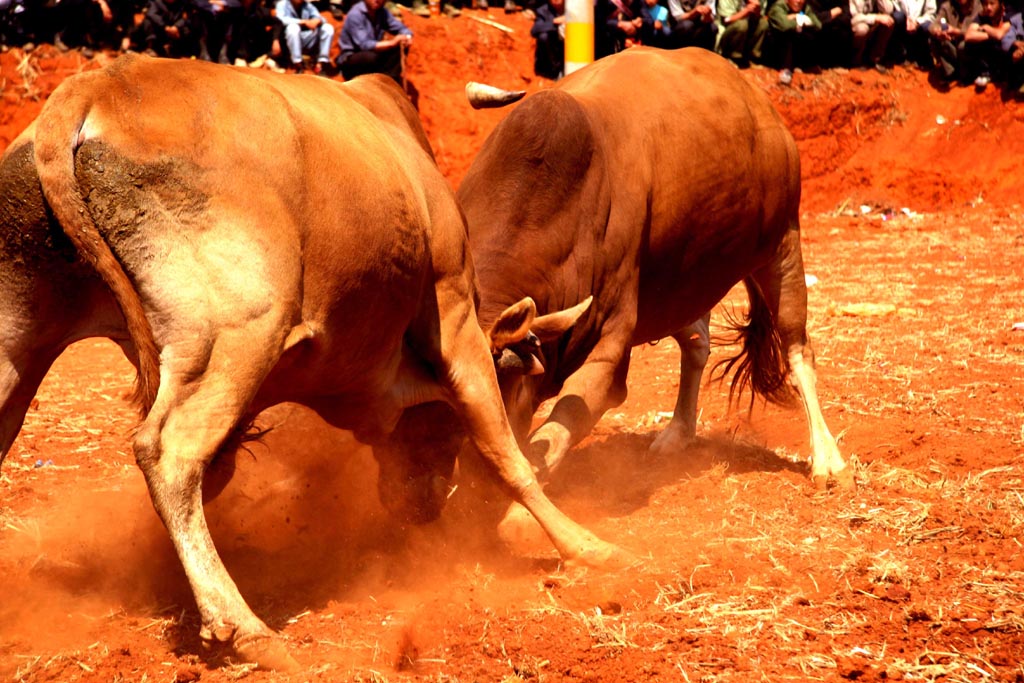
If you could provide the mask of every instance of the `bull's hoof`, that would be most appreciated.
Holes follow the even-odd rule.
[[[537,521],[526,508],[517,503],[513,503],[507,511],[503,519],[499,522],[497,530],[499,537],[504,544],[516,548],[547,543],[547,537]]]
[[[285,673],[298,671],[300,667],[297,661],[291,656],[282,638],[273,635],[255,634],[237,637],[232,643],[234,652],[240,660],[244,662],[257,664],[259,669],[276,671]]]
[[[855,481],[852,467],[847,467],[833,473],[833,474],[837,487],[842,490],[851,490],[855,489]]]
[[[635,555],[615,545],[602,540],[588,533],[586,539],[579,544],[577,552],[571,556],[564,558],[564,564],[568,567],[585,567],[603,570],[619,570],[639,565],[640,561]]]
[[[846,466],[844,469],[828,474],[812,474],[811,481],[816,490],[820,492],[826,491],[830,480],[834,481],[836,489],[844,491],[851,491],[855,489],[855,482],[852,468]]]
[[[660,459],[666,459],[674,457],[690,448],[697,443],[697,437],[693,434],[681,434],[675,430],[666,427],[655,439],[648,450],[651,456]]]

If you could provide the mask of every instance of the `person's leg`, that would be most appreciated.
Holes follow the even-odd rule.
[[[288,51],[288,56],[293,67],[297,69],[301,68],[302,62],[302,39],[300,26],[296,24],[290,24],[285,26],[284,35],[284,41]]]
[[[740,19],[726,26],[719,43],[718,50],[725,57],[737,63],[742,61],[746,56],[744,47],[750,27],[749,22],[745,19]]]
[[[870,32],[870,27],[866,24],[861,23],[852,27],[852,66],[856,68],[864,65],[864,56]]]
[[[763,46],[768,30],[768,22],[766,18],[762,16],[757,22],[753,24],[748,32],[745,50],[745,58],[751,61],[761,62],[763,57]]]
[[[398,48],[382,52],[368,51],[361,51],[350,54],[340,68],[345,80],[350,80],[360,75],[371,73],[381,73],[387,75],[401,85],[401,58]]]
[[[331,44],[335,33],[334,26],[327,22],[325,20],[316,31],[317,45],[317,63],[322,66],[329,64],[329,57]]]
[[[536,38],[534,61],[534,68],[536,75],[555,80],[561,71],[560,56],[557,54],[565,49],[558,37],[557,31],[547,31]]]
[[[882,24],[875,24],[871,32],[870,38],[868,42],[870,46],[867,58],[870,65],[878,65],[882,63],[891,37],[893,33],[893,27]]]

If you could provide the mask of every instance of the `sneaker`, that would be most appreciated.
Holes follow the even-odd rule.
[[[885,75],[889,73],[890,69],[884,65],[880,63],[874,64],[874,68],[879,74]]]
[[[984,90],[988,86],[991,81],[990,74],[984,73],[977,77],[974,81],[974,86],[980,90]]]
[[[780,72],[779,79],[779,83],[787,86],[792,83],[793,75],[792,71],[788,69],[784,69]]]
[[[414,0],[411,11],[413,15],[421,17],[431,17],[427,3],[422,0]]]
[[[511,14],[515,12],[519,9],[514,0],[505,0],[504,5],[504,14]]]
[[[485,10],[489,10],[488,0],[474,0],[474,5],[476,9]]]
[[[441,12],[450,18],[456,18],[461,16],[461,10],[456,7],[450,3],[446,3],[443,8]]]

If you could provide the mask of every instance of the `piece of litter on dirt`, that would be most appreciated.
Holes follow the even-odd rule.
[[[45,461],[39,459],[34,462],[34,468],[40,468],[54,465],[53,460],[49,459]]]
[[[842,315],[862,317],[879,316],[889,315],[896,311],[896,306],[889,304],[861,303],[855,303],[836,307],[837,312]]]
[[[805,283],[807,287],[811,287],[815,285],[819,282],[819,278],[812,274],[805,274]]]
[[[872,211],[872,207],[868,205],[864,204],[863,204],[859,206],[861,214],[867,214]]]
[[[1016,331],[1024,331],[1024,322],[1015,322],[1012,326],[1011,330]]]
[[[936,116],[936,123],[939,125],[944,125],[947,121],[947,120],[942,114]]]

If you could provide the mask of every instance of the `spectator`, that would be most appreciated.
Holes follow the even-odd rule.
[[[715,0],[668,0],[667,4],[672,24],[672,45],[677,48],[693,46],[702,47],[709,50],[714,50],[718,26],[716,22]]]
[[[935,18],[936,8],[936,0],[901,0],[904,17],[904,21],[897,21],[895,26],[892,40],[896,61],[909,61],[927,69],[931,68],[932,64],[928,44],[928,39],[930,27]]]
[[[230,28],[230,41],[228,47],[228,60],[237,65],[254,63],[262,57],[272,61],[282,55],[281,39],[283,32],[283,25],[264,4],[261,0],[241,0],[241,4]],[[277,65],[268,64],[272,68]]]
[[[1016,90],[1018,96],[1024,95],[1024,18],[1020,12],[1010,15],[1010,30],[1003,40],[1004,45],[1010,58],[1008,82],[1009,87]]]
[[[806,0],[774,0],[768,11],[769,28],[772,44],[778,52],[780,63],[780,73],[779,80],[782,85],[789,85],[792,81],[794,68],[799,57],[803,65],[808,56],[808,49],[811,39],[821,28],[820,19],[813,13],[806,12]]]
[[[325,20],[310,0],[278,0],[276,7],[276,16],[283,23],[285,42],[292,68],[299,74],[303,71],[303,53],[307,52],[316,59],[312,71],[317,74],[323,73],[325,66],[329,64],[329,52],[334,33],[334,27]]]
[[[808,0],[806,11],[813,14],[818,18],[822,28],[817,33],[813,41],[814,62],[822,66],[834,67],[835,66],[848,67],[852,50],[852,32],[850,6],[849,0]]]
[[[228,63],[226,51],[229,30],[234,23],[240,6],[240,0],[192,0],[195,8],[193,15],[193,22],[196,28],[199,45],[199,57],[204,60],[220,63]]]
[[[534,62],[534,70],[537,75],[554,80],[560,79],[564,73],[565,0],[548,0],[543,4],[539,5],[535,11],[535,18],[531,31],[531,36],[536,40]]]
[[[0,0],[0,46],[21,46],[29,41],[30,29],[26,21],[27,14],[25,0]]]
[[[605,2],[599,2],[595,8],[595,24],[600,21],[599,16],[604,16],[603,27],[605,34],[605,49],[614,54],[639,42],[643,20],[640,13],[640,8],[643,0],[609,0]]]
[[[947,84],[955,80],[965,83],[969,81],[963,57],[964,49],[964,36],[970,25],[974,22],[979,10],[977,0],[942,0],[936,13],[936,18],[930,29],[930,43],[933,56],[938,67],[937,74],[940,81]]]
[[[198,42],[191,22],[190,13],[191,5],[188,0],[149,0],[143,19],[132,35],[132,44],[138,49],[145,50],[147,54],[169,57],[190,57],[198,54]]]
[[[852,38],[852,65],[856,68],[875,68],[883,74],[889,70],[882,63],[896,22],[893,16],[894,6],[891,0],[850,0]]]
[[[752,61],[761,61],[763,44],[768,25],[762,0],[718,0],[718,20],[721,26],[719,34],[718,51],[744,69]]]
[[[91,56],[92,49],[106,46],[120,50],[122,34],[133,25],[133,11],[128,0],[61,0],[55,7],[55,17],[57,32],[54,38],[54,45],[63,50],[73,47],[84,47],[86,56]]]
[[[338,63],[344,78],[348,80],[367,73],[382,73],[389,76],[398,83],[402,85],[402,52],[411,45],[413,37],[411,30],[384,8],[384,0],[363,0],[352,7],[345,20],[339,39],[340,52]]]
[[[660,4],[658,0],[643,0],[640,10],[642,21],[640,39],[642,44],[660,48],[670,48],[671,34],[671,28],[669,24],[669,17],[667,8]]]
[[[982,0],[979,14],[969,26],[964,36],[965,50],[965,66],[968,78],[975,75],[974,85],[981,90],[986,89],[994,73],[1001,77],[1005,74],[1009,60],[1009,45],[1004,46],[1003,41],[1010,31],[1010,23],[1005,14],[1002,0]]]

